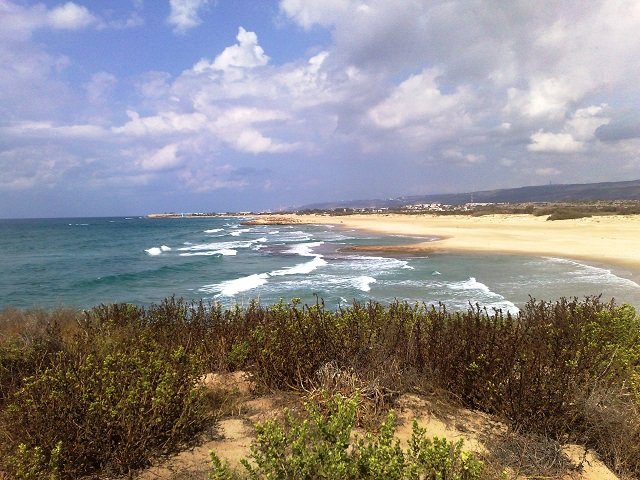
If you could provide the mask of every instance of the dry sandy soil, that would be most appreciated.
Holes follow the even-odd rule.
[[[236,400],[228,415],[220,421],[217,437],[203,440],[199,445],[160,462],[140,474],[137,480],[179,480],[206,479],[209,459],[209,452],[213,450],[233,467],[238,467],[240,459],[248,455],[251,443],[254,439],[254,425],[267,419],[280,417],[285,407],[295,408],[300,405],[300,398],[292,394],[276,394],[254,397],[248,377],[242,372],[208,375],[204,383],[211,388],[222,389],[232,393]],[[398,421],[397,436],[404,446],[410,437],[414,418],[432,436],[444,437],[452,441],[464,439],[464,449],[474,452],[482,458],[496,451],[495,438],[502,438],[507,431],[506,426],[483,413],[460,408],[434,399],[406,393],[396,400],[394,406]],[[510,479],[543,478],[569,480],[614,480],[618,479],[594,454],[577,445],[565,445],[562,451],[574,465],[582,464],[581,471],[568,469],[558,474],[532,477],[524,474],[524,464],[520,472],[516,466],[508,470]],[[554,460],[542,459],[545,454],[535,445],[525,443],[524,448],[529,450],[528,460],[538,456],[537,461],[547,465]]]

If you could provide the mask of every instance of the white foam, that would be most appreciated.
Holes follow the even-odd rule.
[[[261,237],[255,240],[254,241],[254,242],[259,243],[264,243],[268,241],[269,240],[265,237]]]
[[[477,281],[475,277],[470,277],[468,280],[449,284],[449,288],[459,291],[479,291],[486,294],[491,295],[498,295],[490,290],[488,286],[482,283]]]
[[[230,233],[231,236],[239,236],[244,233],[251,231],[251,229],[239,229]],[[236,228],[235,226],[234,228]]]
[[[443,284],[453,291],[467,292],[473,297],[467,300],[478,304],[489,309],[500,309],[504,312],[509,312],[516,315],[520,309],[513,303],[498,293],[494,292],[485,284],[477,281],[475,277],[470,277],[465,281]],[[486,298],[474,298],[476,294],[472,292],[477,292]]]
[[[615,284],[629,287],[640,288],[640,285],[632,280],[615,275],[611,270],[604,268],[583,264],[572,260],[552,257],[544,257],[553,262],[577,267],[576,271],[571,273],[574,279],[596,284],[601,285],[602,283]]]
[[[370,284],[378,282],[375,278],[368,276],[361,276],[355,278],[351,281],[354,287],[362,291],[367,292],[371,290]]]
[[[217,253],[224,256],[236,256],[237,254],[237,250],[233,249],[221,249],[216,251],[216,253]]]
[[[178,256],[211,256],[215,255],[228,256],[233,256],[237,255],[237,250],[231,249],[222,249],[218,250],[204,251],[194,252],[182,253]]]
[[[218,293],[223,296],[228,296],[230,297],[242,292],[256,288],[267,283],[269,275],[266,272],[261,274],[255,274],[235,279],[222,282],[218,284],[206,285],[200,288],[199,291],[207,293]]]
[[[268,274],[271,276],[280,276],[300,274],[308,274],[312,272],[318,268],[322,266],[327,265],[327,262],[321,257],[323,256],[317,255],[313,260],[290,267],[273,271]]]
[[[159,247],[152,247],[148,249],[145,249],[145,251],[148,255],[152,256],[156,256],[161,254],[165,252],[171,251],[171,247],[164,245],[163,245]]]
[[[285,253],[289,253],[296,254],[302,256],[318,256],[318,254],[313,253],[312,249],[324,244],[324,242],[313,242],[309,243],[304,243],[296,244],[290,247]]]
[[[256,241],[233,241],[231,242],[217,242],[201,244],[192,245],[179,248],[178,250],[181,251],[193,252],[194,251],[209,251],[216,250],[235,249],[250,248]]]
[[[284,232],[280,232],[278,237],[278,241],[287,242],[301,242],[310,240],[313,238],[311,234],[301,231],[288,231]],[[289,226],[284,228],[290,228]]]
[[[215,228],[217,229],[212,229],[204,230],[203,233],[217,233],[222,231],[225,229],[219,228]]]
[[[433,271],[431,275],[436,276],[436,275],[440,275],[442,274],[438,271],[437,270]]]
[[[362,256],[357,255],[353,256],[349,256],[344,258],[355,261],[350,267],[370,272],[376,273],[382,271],[387,271],[397,269],[414,269],[414,267],[408,265],[408,261],[392,258],[372,256]]]

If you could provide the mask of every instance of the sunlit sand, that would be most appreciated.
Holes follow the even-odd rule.
[[[292,215],[287,218],[305,223],[330,224],[388,234],[437,238],[437,240],[421,241],[405,245],[361,247],[362,250],[413,253],[428,252],[484,252],[540,255],[585,260],[640,269],[640,215],[618,216],[599,216],[588,218],[554,221],[547,221],[546,216],[520,215],[454,216],[377,214],[342,216],[304,215]]]

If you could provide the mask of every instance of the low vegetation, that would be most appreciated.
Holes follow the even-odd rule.
[[[462,449],[462,441],[451,443],[445,439],[427,438],[426,433],[415,421],[408,449],[403,451],[398,440],[394,438],[395,426],[395,416],[391,411],[379,428],[379,433],[354,438],[352,430],[354,426],[358,404],[358,396],[347,399],[337,395],[324,403],[325,411],[321,411],[316,403],[306,403],[306,418],[297,419],[288,411],[284,422],[271,420],[257,426],[257,440],[251,449],[250,461],[246,459],[240,460],[246,474],[234,472],[218,458],[215,452],[211,452],[212,470],[209,475],[210,480],[256,479],[309,480],[320,478],[330,480],[353,480],[364,479],[409,480],[428,479],[475,480],[481,478],[482,464]]]
[[[359,410],[384,415],[400,393],[442,391],[466,407],[491,413],[507,422],[517,432],[556,441],[578,443],[595,449],[615,471],[640,476],[640,319],[632,307],[592,298],[548,302],[531,300],[517,316],[472,305],[467,311],[449,312],[444,305],[358,303],[331,312],[320,302],[304,306],[296,299],[264,307],[254,302],[243,308],[222,309],[221,305],[191,304],[172,298],[148,309],[123,304],[99,306],[83,313],[65,309],[52,312],[7,310],[0,312],[0,469],[15,478],[76,478],[97,474],[126,474],[148,464],[152,458],[169,452],[194,439],[205,425],[215,425],[218,401],[204,393],[199,381],[204,373],[245,370],[260,389],[297,390],[317,399],[306,424],[291,417],[284,428],[269,423],[262,426],[263,437],[254,447],[253,455],[285,455],[292,463],[312,461],[288,456],[300,442],[289,434],[304,428],[312,445],[338,456],[339,450],[319,440],[320,424],[340,423],[343,434],[350,426],[352,404],[321,401],[322,391],[348,399],[359,393]],[[357,444],[344,468],[363,464],[359,454],[382,443],[383,433],[392,429],[390,418],[377,436]],[[393,444],[384,453],[413,464],[409,453],[400,453]],[[271,457],[265,458],[259,474],[266,477]],[[288,441],[275,448],[271,442],[281,437],[279,427]],[[382,458],[383,450],[372,453],[372,458]],[[434,443],[424,449],[443,449]]]

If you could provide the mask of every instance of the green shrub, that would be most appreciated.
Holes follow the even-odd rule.
[[[467,453],[462,451],[462,440],[454,444],[439,438],[427,439],[425,431],[414,422],[413,431],[408,450],[404,453],[398,440],[394,438],[395,426],[394,414],[390,413],[377,435],[371,434],[351,440],[358,398],[345,399],[336,395],[326,404],[328,411],[322,412],[317,404],[306,403],[306,418],[298,420],[287,411],[285,422],[269,421],[256,426],[257,438],[251,448],[251,458],[240,460],[246,472],[245,476],[230,469],[211,451],[212,470],[209,475],[209,480],[240,478],[265,479],[325,479],[329,480],[350,479],[386,479],[470,480],[479,479],[482,471],[482,464]]]
[[[151,456],[175,448],[178,443],[187,439],[202,427],[205,418],[200,406],[200,390],[195,386],[199,376],[199,366],[192,355],[187,355],[182,347],[169,352],[150,342],[146,344],[140,344],[121,351],[115,351],[100,358],[90,354],[83,358],[59,354],[49,368],[39,374],[26,378],[23,385],[14,395],[2,414],[1,423],[4,431],[11,431],[11,436],[0,446],[7,469],[17,477],[30,478],[25,472],[42,470],[54,460],[61,478],[74,478],[96,472],[124,473],[145,465]]]
[[[546,220],[551,221],[560,220],[575,219],[592,217],[592,212],[586,210],[567,208],[558,208],[551,213]]]
[[[61,439],[60,473],[86,468],[126,471],[127,458],[139,466],[154,451],[168,449],[182,438],[179,434],[152,444],[145,437],[156,431],[134,415],[137,407],[127,392],[147,392],[162,384],[170,391],[186,391],[202,373],[239,369],[248,371],[256,383],[272,389],[293,389],[317,392],[324,388],[347,396],[357,389],[376,415],[385,410],[394,396],[405,391],[445,391],[466,406],[501,416],[519,431],[584,444],[598,450],[611,466],[640,476],[640,425],[637,421],[640,402],[640,319],[633,308],[594,298],[562,299],[555,302],[529,301],[516,316],[474,306],[465,311],[449,312],[444,305],[359,303],[328,312],[320,300],[310,307],[295,300],[265,307],[256,302],[223,311],[220,305],[191,304],[171,298],[147,309],[128,305],[101,305],[84,314],[0,311],[0,469],[11,455],[22,465],[46,464]],[[106,454],[115,460],[93,461],[78,453],[75,439],[87,428],[91,403],[101,417],[129,418],[133,428],[127,449],[138,452],[138,443],[148,444],[148,454]],[[169,426],[173,421],[198,424],[201,413],[185,396],[184,417],[177,414],[181,405],[154,411],[160,425]],[[14,410],[21,404],[41,425],[52,425],[66,436],[37,435],[28,428],[27,417]],[[74,434],[63,420],[67,403],[75,413],[72,419],[80,426]],[[187,372],[175,381],[161,380],[167,371]],[[101,428],[115,431],[116,420],[103,421]],[[139,398],[143,409],[149,407],[146,393]],[[100,442],[90,441],[79,450],[89,450]],[[122,382],[115,382],[117,368],[123,370]],[[177,351],[184,360],[184,365],[172,357]],[[99,446],[102,452],[114,452],[114,448]],[[26,449],[19,455],[20,443]]]

